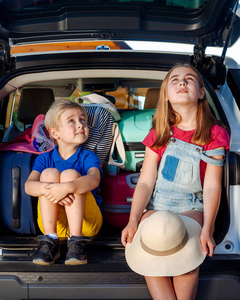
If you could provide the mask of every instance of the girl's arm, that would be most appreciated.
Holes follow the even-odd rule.
[[[134,192],[132,204],[131,209],[130,216],[128,224],[125,228],[122,233],[122,242],[125,247],[127,242],[131,242],[134,235],[137,229],[138,224],[142,216],[144,210],[151,197],[156,180],[157,176],[158,164],[158,154],[151,150],[150,148],[146,147],[145,156],[143,166],[141,172],[136,188]]]
[[[219,207],[221,197],[222,183],[222,179],[223,167],[211,165],[212,164],[207,164],[205,176],[204,180],[203,195],[204,211],[204,215],[203,226],[200,238],[201,243],[203,252],[210,256],[212,256],[216,245],[213,238],[214,226],[215,221]],[[222,156],[213,156],[213,158],[218,159],[222,159]]]

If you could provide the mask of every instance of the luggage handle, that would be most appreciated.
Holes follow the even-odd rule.
[[[134,174],[130,174],[126,176],[126,182],[128,187],[132,189],[135,189],[136,186],[140,175],[140,173],[132,173]]]
[[[19,229],[21,226],[20,220],[19,203],[19,189],[20,175],[20,171],[21,173],[20,167],[16,166],[13,168],[12,169],[12,227],[16,229]]]
[[[123,169],[125,168],[125,164],[126,156],[123,142],[120,130],[117,123],[114,123],[113,126],[113,140],[110,151],[108,164],[110,165],[119,167]],[[117,162],[112,158],[113,154],[115,146],[116,146],[117,150],[122,161],[123,162]]]
[[[132,203],[132,199],[134,198],[130,197],[126,197],[126,203]]]

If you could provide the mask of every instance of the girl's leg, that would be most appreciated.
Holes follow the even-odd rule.
[[[84,214],[84,195],[80,195],[76,194],[74,196],[75,198],[71,206],[65,206],[66,216],[67,216],[70,233],[70,236],[82,236],[83,212]],[[60,182],[66,182],[75,180],[81,176],[77,171],[72,169],[67,169],[69,170],[66,170],[61,173]]]
[[[49,234],[56,233],[57,231],[56,227],[57,221],[58,209],[58,205],[54,204],[45,197],[41,196],[40,198],[39,196],[41,214],[42,222],[44,230],[44,235]],[[50,168],[46,169],[42,172],[40,177],[40,181],[45,182],[52,183],[56,183],[60,182],[60,173],[57,169],[53,168]]]
[[[176,298],[171,279],[170,277],[154,277],[146,276],[145,279],[149,290],[151,295],[154,300],[176,300]],[[143,214],[141,221],[142,221],[150,216],[157,211],[152,210],[149,210]]]
[[[149,290],[153,299],[159,300],[164,299],[193,300],[196,296],[198,283],[199,273],[199,267],[191,272],[173,278],[173,284],[169,277],[145,277]],[[190,211],[182,213],[182,214],[192,218],[198,222],[202,227],[203,221],[203,213],[199,211]],[[141,221],[148,217],[156,211],[147,211],[142,217]]]
[[[197,291],[199,275],[199,268],[196,268],[196,269],[186,274],[180,275],[182,276],[177,276],[173,278],[173,286],[178,300],[191,300],[195,299]],[[181,214],[187,216],[197,221],[202,227],[203,221],[203,213],[200,211],[186,211],[188,212],[184,212]]]
[[[179,300],[194,300],[196,296],[198,284],[199,272],[199,268],[196,269],[186,274],[184,274],[180,276],[175,276],[173,279],[173,284],[176,295],[176,298]]]
[[[193,219],[198,222],[202,227],[203,223],[203,212],[201,211],[187,211],[180,214],[183,215],[184,215]]]
[[[145,278],[148,288],[153,299],[154,300],[175,300],[178,298],[176,298],[171,279],[170,277],[150,277],[146,276]]]

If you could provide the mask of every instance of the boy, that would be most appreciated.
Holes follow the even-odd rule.
[[[46,115],[45,120],[45,125],[56,144],[55,148],[51,151],[40,155],[34,160],[32,171],[25,184],[25,190],[27,194],[34,196],[39,197],[38,214],[38,226],[45,235],[37,237],[40,243],[32,263],[47,265],[53,264],[60,255],[60,249],[59,236],[69,236],[68,241],[68,251],[66,256],[65,265],[87,264],[87,255],[85,246],[90,237],[96,235],[99,231],[102,225],[102,215],[95,199],[101,176],[101,168],[99,159],[95,153],[82,148],[81,144],[87,140],[89,132],[87,124],[87,114],[85,108],[77,103],[67,100],[58,100],[53,103]]]

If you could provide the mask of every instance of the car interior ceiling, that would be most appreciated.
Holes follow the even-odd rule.
[[[91,77],[79,79],[80,78],[63,78],[59,80],[47,80],[30,82],[24,84],[24,88],[51,88],[53,91],[56,99],[62,97],[74,99],[76,97],[81,93],[87,93],[96,92],[100,94],[114,96],[116,99],[115,107],[121,112],[127,109],[144,109],[155,108],[159,95],[159,90],[163,77],[163,72],[160,72],[162,75],[157,78],[155,73],[152,79],[141,77],[140,78],[134,77],[129,78],[125,77],[115,78],[96,78]],[[223,189],[221,209],[220,209],[216,223],[216,227],[215,236],[216,240],[220,242],[221,238],[227,227],[226,223],[221,220],[228,220],[228,205],[226,196],[225,186]],[[217,119],[220,119],[218,111],[210,94],[206,90],[209,104]],[[143,106],[141,108],[138,101],[132,99],[139,93],[139,97],[144,97],[145,101]],[[20,97],[23,87],[22,85],[20,88],[15,91],[15,97]],[[128,105],[132,101],[132,105]]]

